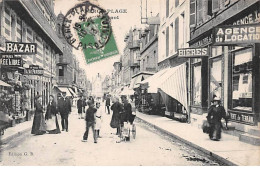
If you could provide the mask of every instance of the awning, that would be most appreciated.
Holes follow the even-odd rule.
[[[163,77],[162,82],[159,86],[160,89],[167,94],[180,102],[187,111],[189,111],[188,107],[187,92],[187,88],[186,69],[186,65],[185,63],[183,64],[178,66],[171,69],[169,73]]]
[[[127,87],[124,87],[123,91],[119,94],[122,95],[126,95],[131,96],[129,95],[134,95],[134,90]]]
[[[67,89],[69,88],[63,87],[56,87],[62,92],[66,92],[66,96],[72,96],[69,90]]]
[[[150,93],[157,93],[159,88],[160,89],[168,95],[179,101],[185,108],[188,111],[187,89],[186,74],[186,64],[183,64],[172,68],[168,68],[160,71],[155,74],[147,79],[141,82],[140,84],[144,84],[148,83],[149,88],[148,86],[147,92]]]
[[[12,86],[1,80],[0,81],[0,86],[8,87],[12,87]]]
[[[75,93],[74,92],[71,88],[68,88],[68,89],[71,93],[73,97],[77,97],[77,94]]]
[[[143,79],[143,81],[148,78],[152,76],[152,74],[139,74],[138,76],[134,77],[131,81],[129,88],[131,89],[138,88],[140,85],[142,81]]]

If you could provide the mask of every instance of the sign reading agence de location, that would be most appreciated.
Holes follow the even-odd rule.
[[[198,57],[202,57],[209,56],[209,53],[208,48],[181,48],[183,49],[178,49],[178,57],[194,58]]]
[[[260,24],[251,24],[247,25],[232,25],[217,27],[214,30],[214,35],[213,41],[214,45],[230,45],[239,44],[256,43],[260,43]]]
[[[37,44],[35,43],[29,43],[13,42],[6,42],[6,49],[5,53],[20,54],[36,54],[37,52]]]

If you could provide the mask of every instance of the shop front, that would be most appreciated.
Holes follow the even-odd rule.
[[[259,59],[260,25],[260,9],[259,2],[257,2],[220,24],[220,23],[214,28],[212,28],[193,39],[189,42],[191,47],[208,47],[210,51],[210,55],[208,58],[190,59],[191,65],[190,69],[191,79],[191,98],[190,103],[192,116],[194,114],[205,114],[214,97],[220,97],[221,101],[227,112],[231,121],[241,124],[256,125],[259,121],[259,96]],[[232,16],[232,11],[229,16]]]

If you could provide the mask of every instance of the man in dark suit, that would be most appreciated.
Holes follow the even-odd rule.
[[[66,130],[67,133],[68,131],[68,117],[71,111],[71,103],[69,99],[69,98],[66,97],[66,92],[62,92],[62,96],[58,101],[58,112],[60,113],[61,117],[61,119],[62,131]]]
[[[110,114],[110,97],[111,96],[107,95],[106,102],[106,107],[108,111],[108,114]]]

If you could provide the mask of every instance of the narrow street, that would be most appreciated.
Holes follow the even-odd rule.
[[[71,165],[86,165],[90,166],[97,165],[116,165],[130,165],[134,166],[151,165],[220,165],[205,157],[201,156],[195,151],[185,147],[185,146],[170,139],[154,130],[145,124],[140,123],[136,119],[137,131],[137,137],[127,142],[116,143],[120,140],[115,134],[115,129],[110,128],[109,123],[112,115],[103,114],[103,121],[101,133],[102,138],[98,139],[98,144],[94,144],[92,132],[90,132],[88,142],[81,142],[85,127],[85,121],[82,119],[78,119],[75,108],[69,119],[69,132],[63,132],[57,135],[51,135],[47,134],[39,136],[34,136],[29,133],[16,138],[7,144],[2,146],[2,150],[1,165],[23,166],[28,165],[60,165],[64,166]]]

